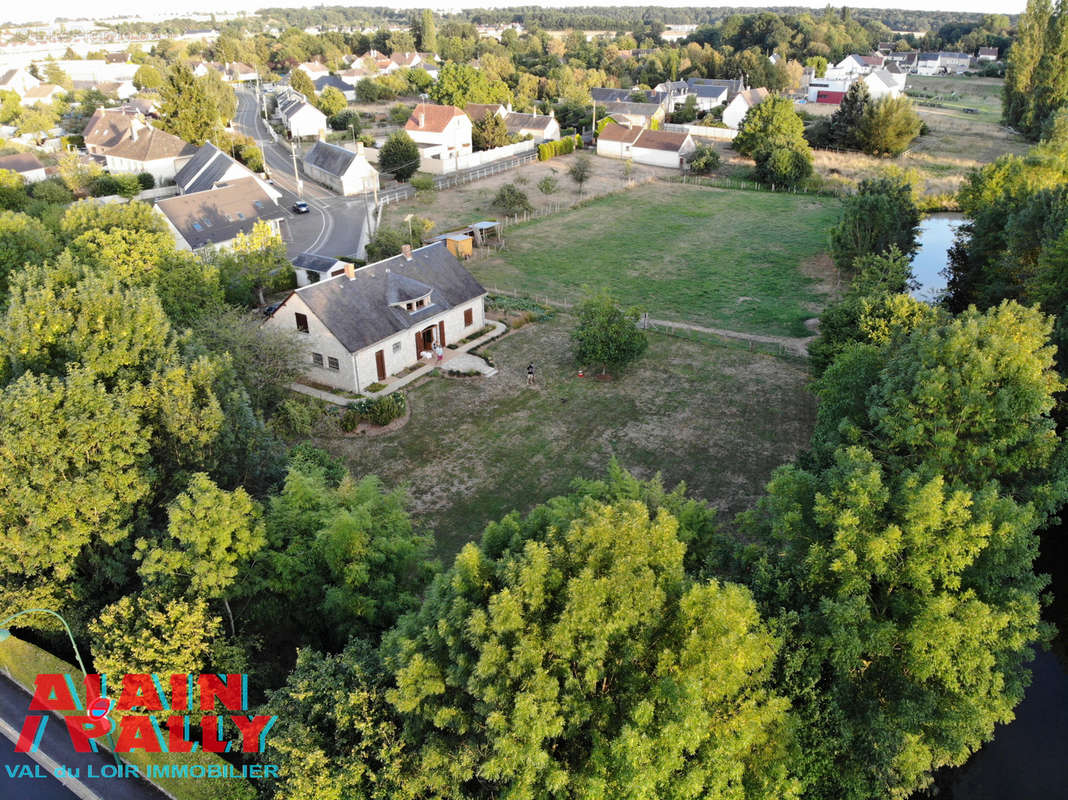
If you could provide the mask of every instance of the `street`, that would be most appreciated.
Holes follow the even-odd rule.
[[[0,673],[0,731],[4,734],[0,739],[0,797],[22,800],[70,800],[75,797],[90,800],[94,797],[109,800],[166,800],[165,796],[145,781],[131,778],[87,777],[89,764],[98,776],[103,768],[116,766],[113,757],[106,752],[84,754],[75,752],[63,723],[53,714],[46,725],[39,752],[31,755],[42,756],[43,765],[29,754],[15,753],[12,736],[16,737],[27,715],[31,697],[7,677]],[[56,765],[80,768],[80,777],[69,789],[50,774]],[[17,777],[19,769],[25,764],[47,777]]]
[[[266,125],[258,111],[255,92],[247,89],[237,89],[238,109],[234,122],[237,131],[253,138],[263,151],[265,165],[274,184],[282,193],[281,203],[288,215],[282,222],[283,235],[287,243],[287,252],[290,258],[305,251],[334,257],[351,256],[356,252],[372,209],[360,198],[342,197],[307,179],[303,179],[303,199],[310,205],[310,213],[298,215],[292,211],[292,206],[299,198],[292,154],[287,146],[273,141]]]

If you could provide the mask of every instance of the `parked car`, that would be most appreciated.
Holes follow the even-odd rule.
[[[278,309],[281,304],[276,303],[263,307],[263,314],[265,317],[269,317]]]
[[[305,201],[298,201],[292,205],[292,209],[295,213],[302,214],[309,213],[310,209],[309,204]]]

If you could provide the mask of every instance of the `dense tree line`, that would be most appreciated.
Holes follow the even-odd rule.
[[[1029,0],[1027,9],[1020,19],[1017,37],[1008,53],[1003,94],[1003,114],[1005,122],[1035,140],[1046,134],[1058,110],[1068,104],[1068,10],[1061,1],[1055,5],[1049,0]]]

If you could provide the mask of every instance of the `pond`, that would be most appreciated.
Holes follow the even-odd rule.
[[[948,264],[947,250],[952,246],[957,228],[963,220],[963,215],[959,213],[938,213],[929,215],[922,220],[918,236],[919,248],[912,261],[913,278],[921,285],[912,293],[915,298],[929,302],[936,301],[946,287],[946,278],[942,273]]]

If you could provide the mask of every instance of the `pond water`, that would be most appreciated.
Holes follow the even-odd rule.
[[[912,261],[913,278],[921,285],[912,293],[915,298],[930,302],[937,300],[946,287],[946,278],[942,273],[948,264],[947,250],[952,246],[957,228],[963,220],[963,215],[959,213],[937,213],[925,217],[921,222],[918,239],[920,246]]]

